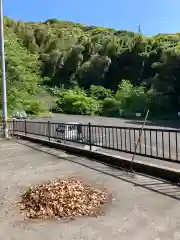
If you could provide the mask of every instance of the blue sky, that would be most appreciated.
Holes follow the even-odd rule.
[[[73,21],[90,25],[94,25],[115,28],[120,30],[124,29],[125,30],[137,31],[138,26],[140,23],[143,34],[148,35],[153,35],[159,33],[171,33],[180,32],[180,0],[104,0],[89,0],[91,1],[83,0],[3,0],[4,4],[4,15],[20,20],[31,21],[43,21],[52,18],[63,20]]]

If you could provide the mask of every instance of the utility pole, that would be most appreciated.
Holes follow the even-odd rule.
[[[3,132],[3,136],[4,138],[8,138],[8,134],[7,119],[7,98],[6,81],[6,77],[5,60],[4,42],[4,30],[3,13],[3,0],[0,0],[0,45],[1,62],[2,74],[2,114]]]

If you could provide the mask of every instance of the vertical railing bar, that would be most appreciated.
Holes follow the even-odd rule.
[[[122,129],[120,127],[120,140],[121,144],[119,145],[121,145],[121,149],[119,150],[123,150],[122,137]]]
[[[101,129],[100,134],[100,146],[101,148],[104,144],[103,133],[103,127],[99,128]]]
[[[98,137],[97,134],[96,135],[96,145],[100,146],[101,137],[99,136],[101,136],[100,131],[100,127],[98,127]],[[98,141],[97,139],[98,138]],[[97,143],[98,143],[98,144],[97,145]]]
[[[158,130],[155,131],[156,135],[156,156],[158,157],[159,156],[158,145],[157,131]]]
[[[108,128],[108,140],[109,138],[108,145],[109,149],[111,145],[110,146],[111,142],[110,144],[111,140],[111,133],[110,135],[111,131],[110,130],[112,129]]]
[[[80,140],[83,144],[83,142],[85,138],[85,126],[83,125],[80,127],[82,128],[82,132]]]
[[[51,138],[50,137],[50,122],[49,120],[47,125],[48,129],[48,140],[50,143]]]
[[[171,159],[171,138],[170,140],[171,136],[169,131],[168,134],[168,138],[169,152],[169,159]]]
[[[73,132],[77,130],[77,124],[71,124],[67,127],[69,128],[70,126],[70,131],[68,128],[68,132],[70,132],[69,137],[70,135],[70,141],[72,142],[76,142],[76,134],[75,136]]]
[[[27,134],[27,124],[26,120],[24,121],[25,127],[24,132],[26,136]]]
[[[97,127],[96,126],[92,128],[94,128],[94,135],[95,139],[94,142],[95,140],[95,145],[98,145],[97,136],[98,135],[97,132]]]
[[[164,133],[165,132],[161,131],[162,137],[162,155],[163,153],[162,157],[164,158]]]
[[[125,151],[127,151],[127,140],[126,129],[124,129],[125,139]]]
[[[53,138],[52,130],[53,128],[53,123],[51,123],[50,133],[50,137]],[[43,132],[43,136],[46,136],[46,127],[44,125]]]
[[[178,144],[177,131],[175,134],[176,148],[176,160],[179,160],[178,157],[179,159],[178,154]]]
[[[15,120],[13,118],[13,137],[15,133]]]
[[[153,155],[152,148],[152,133],[150,129],[149,133],[150,131],[150,149],[151,157]]]
[[[71,137],[71,141],[74,142],[76,141],[75,137],[73,135],[73,131],[71,130],[70,133]],[[74,127],[75,127],[78,125],[71,124],[71,129],[73,129],[74,131]]]
[[[134,145],[134,153],[136,149],[136,130],[134,129],[133,133]]]
[[[91,132],[92,144],[92,145],[96,144],[94,145],[98,145],[99,138],[98,140],[97,136],[98,138],[99,127],[93,126],[91,126],[91,130],[93,127],[94,131]]]
[[[46,136],[46,127],[44,125],[43,132],[43,136]],[[51,126],[51,130],[53,126],[53,125],[52,123]],[[52,136],[52,134],[50,133],[51,138]]]
[[[88,125],[89,135],[88,133],[89,137],[89,148],[91,152],[92,148],[91,141],[92,141],[91,136],[91,124],[90,121]]]
[[[94,139],[96,128],[97,127],[91,126],[91,145],[93,145]]]
[[[52,135],[54,139],[55,137],[55,124],[53,123],[52,127],[53,125],[52,131]]]
[[[141,130],[139,130],[139,140],[140,138],[139,142],[140,153],[142,153],[141,148],[141,139],[140,139]]]
[[[89,123],[86,127],[86,135],[88,138],[88,145],[89,143],[89,137],[90,139],[89,132]]]
[[[84,125],[83,132],[83,137],[84,135],[83,140],[84,141],[85,141],[89,139],[88,135],[87,134],[87,127],[88,129],[87,125]]]
[[[119,148],[118,135],[118,129],[116,127],[116,139],[117,151]]]
[[[114,149],[115,148],[114,145],[114,128],[112,128],[112,144],[113,144],[112,148]]]
[[[41,126],[40,131],[40,135],[43,136],[43,131],[44,133],[43,129],[45,124],[43,123],[44,124],[39,123],[37,124]],[[38,129],[39,129],[39,128],[38,127]]]
[[[104,146],[104,128],[102,126],[101,131],[101,142],[102,140],[101,146]]]
[[[144,137],[145,151],[145,155],[147,155],[147,146],[146,143],[147,145],[146,136],[146,130],[144,128]]]
[[[105,126],[105,147],[107,147],[107,128]]]
[[[129,141],[130,149],[130,153],[132,151],[131,146],[132,142],[131,141],[131,130],[129,128]]]
[[[97,137],[98,127],[96,126],[91,125],[91,145],[96,145],[97,143]]]
[[[67,140],[73,141],[72,140],[72,131],[69,131],[69,126],[71,130],[72,129],[72,125],[70,124],[66,124],[67,130]],[[66,139],[65,138],[65,140],[66,140]]]

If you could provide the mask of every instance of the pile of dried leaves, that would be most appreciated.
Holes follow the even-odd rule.
[[[48,183],[35,186],[30,188],[22,195],[21,204],[22,209],[26,211],[27,217],[32,218],[48,219],[57,218],[63,218],[81,216],[88,216],[97,215],[98,213],[97,209],[100,209],[102,205],[106,202],[108,197],[106,193],[97,189],[95,189],[90,185],[86,184],[81,180],[77,178],[69,178],[61,180],[53,181]]]

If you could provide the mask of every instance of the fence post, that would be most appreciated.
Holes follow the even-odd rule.
[[[25,121],[24,132],[26,136],[27,134],[27,123],[25,119],[24,123]]]
[[[15,120],[13,119],[12,125],[13,123],[12,128],[12,134],[14,137],[15,131]]]
[[[48,139],[50,143],[51,137],[50,139],[51,134],[51,130],[50,121],[48,121],[48,127],[47,131],[48,129],[47,135],[48,133]]]
[[[92,149],[92,142],[91,129],[91,124],[90,121],[88,125],[89,135],[89,148],[91,152]]]

